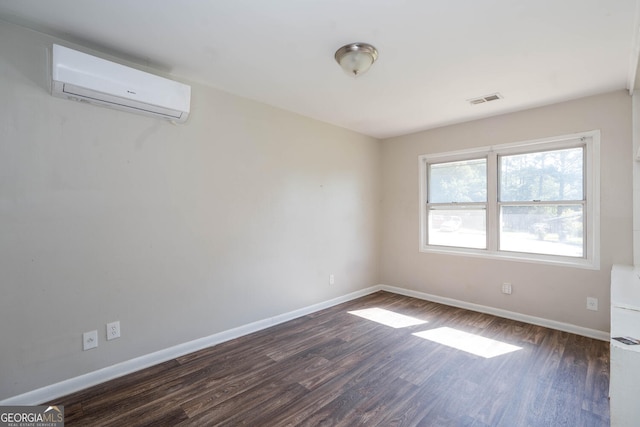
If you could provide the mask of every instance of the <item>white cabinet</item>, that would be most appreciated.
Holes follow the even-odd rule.
[[[612,427],[635,427],[640,425],[640,345],[626,345],[612,338],[614,337],[627,336],[640,339],[640,271],[629,266],[621,266],[615,265],[612,270],[611,287],[611,332],[610,353],[610,415]]]

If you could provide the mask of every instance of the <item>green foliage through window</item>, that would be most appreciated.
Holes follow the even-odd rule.
[[[500,201],[507,202],[583,200],[583,147],[514,155],[500,156]]]
[[[477,159],[453,162],[432,164],[430,167],[430,188],[429,203],[452,203],[486,202],[487,198],[487,162],[486,158]]]

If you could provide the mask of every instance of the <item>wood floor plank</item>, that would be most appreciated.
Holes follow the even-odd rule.
[[[404,399],[407,393],[416,387],[416,386],[401,378],[397,378],[387,383],[380,384],[372,392],[369,396],[353,408],[351,417],[346,417],[338,422],[335,426],[340,426],[349,427],[353,425],[371,425],[382,418],[386,413],[394,411],[399,399]]]
[[[524,323],[386,292],[373,294],[319,311],[158,365],[73,394],[49,403],[65,405],[66,426],[233,426],[240,425],[263,426],[459,426],[492,427],[607,426],[609,421],[608,389],[609,377],[609,350],[608,343]],[[519,347],[516,351],[492,357],[484,357],[414,335],[420,332],[444,327]],[[349,313],[368,308],[383,309],[422,320],[427,323],[401,328],[395,328]]]

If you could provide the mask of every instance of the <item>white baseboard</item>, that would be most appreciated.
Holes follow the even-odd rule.
[[[537,317],[453,299],[386,285],[377,285],[339,297],[279,315],[164,349],[47,386],[5,399],[0,401],[0,405],[35,405],[54,400],[58,398],[81,390],[202,349],[252,333],[327,308],[382,290],[389,292],[479,312],[559,330],[605,341],[609,341],[609,333]]]
[[[233,339],[327,308],[361,297],[380,290],[379,286],[373,286],[362,290],[286,313],[228,330],[151,353],[50,385],[5,399],[0,401],[0,405],[35,405],[54,400],[58,398],[148,367]]]
[[[385,285],[379,285],[378,288],[385,291],[447,305],[470,310],[489,314],[509,319],[571,333],[604,341],[610,341],[610,336],[609,332],[586,328],[571,324],[537,317],[492,307],[482,305],[434,295],[412,290]]]

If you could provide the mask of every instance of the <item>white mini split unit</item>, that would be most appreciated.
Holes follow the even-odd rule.
[[[191,90],[190,86],[64,47],[54,44],[52,50],[52,96],[74,100],[164,119],[181,123],[185,122],[189,114]]]

